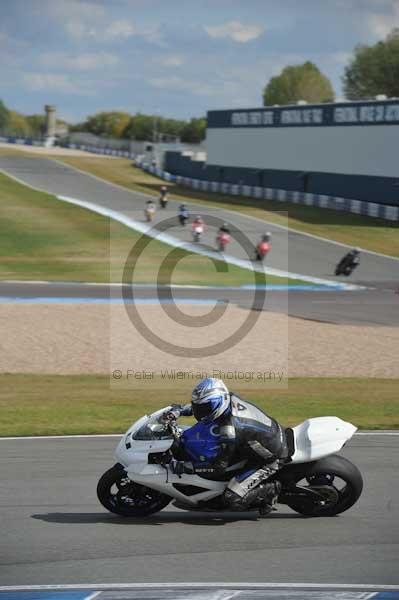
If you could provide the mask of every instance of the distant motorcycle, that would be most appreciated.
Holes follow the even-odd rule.
[[[153,219],[156,211],[155,206],[156,205],[151,204],[146,207],[144,212],[145,212],[146,221],[150,223]]]
[[[357,250],[353,250],[345,255],[337,265],[335,269],[335,276],[343,275],[347,276],[351,275],[355,268],[359,265],[360,261],[359,253],[361,253]]]
[[[201,239],[204,229],[203,225],[198,224],[194,224],[193,227],[192,231],[193,239],[194,242],[199,243]]]
[[[159,199],[159,203],[161,208],[164,209],[166,208],[168,203],[168,199],[166,194],[162,194]]]
[[[270,245],[268,242],[262,241],[257,245],[256,250],[256,260],[261,261],[263,261],[267,255],[270,250]]]
[[[227,245],[231,240],[231,238],[229,234],[225,232],[220,232],[217,237],[216,240],[219,253],[220,252],[224,252]]]
[[[189,212],[185,205],[182,205],[179,210],[178,216],[179,222],[181,226],[185,226],[189,219]]]
[[[161,186],[160,190],[160,194],[159,203],[161,208],[164,209],[166,208],[168,201],[168,190],[167,186]]]

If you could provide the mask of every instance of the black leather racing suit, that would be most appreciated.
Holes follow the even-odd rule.
[[[214,454],[211,459],[193,465],[195,472],[208,478],[225,479],[230,467],[240,462],[245,462],[245,466],[230,480],[224,496],[226,505],[236,510],[243,510],[257,501],[267,501],[268,497],[274,493],[274,488],[272,484],[264,485],[265,481],[278,470],[280,460],[284,459],[288,454],[285,432],[278,423],[255,406],[231,393],[230,409],[220,418],[208,425],[209,435],[207,439],[207,426],[196,424],[192,429],[199,432],[195,435],[204,437],[204,444],[212,444]],[[179,411],[183,416],[192,414],[191,405],[187,405]]]

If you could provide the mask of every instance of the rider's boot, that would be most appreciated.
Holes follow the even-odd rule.
[[[260,491],[260,497],[261,497],[259,505],[259,514],[260,518],[264,518],[272,512],[277,510],[276,504],[281,490],[281,483],[277,481],[273,482],[267,483],[260,487],[264,487],[264,490]]]

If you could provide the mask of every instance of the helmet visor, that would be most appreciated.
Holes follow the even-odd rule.
[[[213,403],[211,402],[206,402],[204,403],[199,404],[193,403],[192,405],[193,415],[197,421],[201,421],[203,419],[207,417],[213,412],[214,408]]]

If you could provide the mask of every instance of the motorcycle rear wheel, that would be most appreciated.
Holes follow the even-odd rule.
[[[295,511],[308,517],[334,516],[347,510],[353,506],[360,496],[363,488],[363,481],[360,471],[348,460],[341,456],[333,455],[316,461],[309,469],[304,464],[302,470],[299,466],[294,473],[290,483],[301,484],[306,482],[306,488],[312,489],[320,495],[321,503],[299,498],[297,500],[287,501],[287,505]]]
[[[103,474],[98,483],[97,488],[97,496],[100,502],[106,509],[115,514],[127,517],[144,517],[160,511],[169,504],[171,498],[159,492],[133,482],[128,478],[123,466],[117,463]]]

